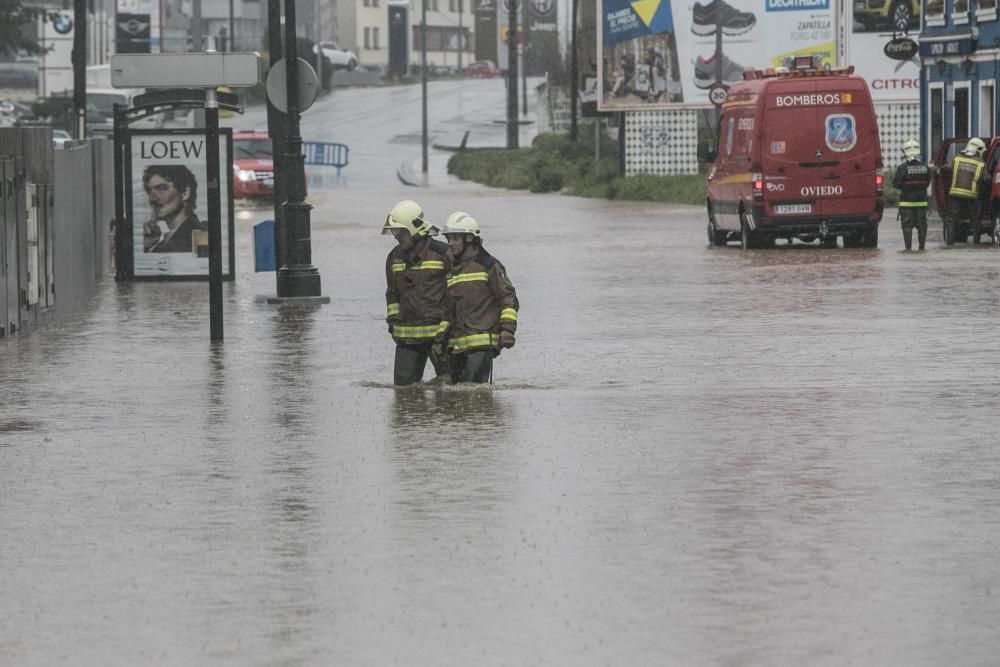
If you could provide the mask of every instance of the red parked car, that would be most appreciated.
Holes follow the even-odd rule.
[[[265,131],[236,131],[233,135],[233,194],[235,198],[264,198],[273,196],[274,170],[271,140]]]
[[[493,62],[488,60],[476,61],[467,66],[463,70],[463,74],[468,77],[493,77],[499,75],[499,70]]]
[[[1000,137],[980,137],[987,147],[983,155],[984,162],[992,184],[988,190],[980,193],[980,220],[961,220],[950,222],[944,220],[947,207],[947,183],[940,173],[940,168],[950,164],[956,153],[962,150],[969,141],[969,137],[945,139],[940,145],[934,158],[934,163],[937,168],[933,179],[933,193],[936,206],[943,221],[942,238],[946,245],[967,242],[971,235],[973,243],[980,243],[982,235],[990,236],[994,245],[1000,245],[1000,172],[997,167],[1000,162]]]

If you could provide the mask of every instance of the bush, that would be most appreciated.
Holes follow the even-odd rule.
[[[616,143],[604,133],[600,135],[602,159],[594,161],[594,133],[583,127],[576,142],[570,140],[568,134],[540,134],[534,140],[531,147],[517,150],[499,149],[482,149],[462,151],[453,155],[448,164],[448,172],[464,179],[496,187],[544,192],[561,191],[571,195],[596,198],[656,201],[691,204],[703,204],[705,194],[705,175],[685,175],[662,177],[647,175],[620,177]]]

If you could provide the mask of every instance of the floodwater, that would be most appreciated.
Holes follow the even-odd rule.
[[[21,665],[991,665],[1000,651],[1000,455],[997,443],[999,252],[987,247],[941,248],[938,222],[925,253],[903,253],[897,225],[887,213],[879,250],[709,248],[701,210],[492,191],[471,186],[465,190],[412,192],[434,221],[459,208],[481,218],[487,247],[504,262],[522,300],[517,345],[497,360],[493,386],[391,388],[392,345],[384,326],[384,259],[392,240],[377,234],[393,194],[313,211],[313,256],[332,304],[298,311],[259,303],[256,296],[273,292],[273,274],[252,274],[247,230],[266,210],[239,219],[237,281],[225,286],[225,342],[210,346],[206,284],[106,284],[86,314],[24,338],[0,340],[0,664]]]

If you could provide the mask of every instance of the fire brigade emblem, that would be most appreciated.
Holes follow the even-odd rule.
[[[827,146],[834,152],[847,152],[854,148],[857,142],[856,122],[852,114],[832,114],[826,117],[825,128],[825,137]]]

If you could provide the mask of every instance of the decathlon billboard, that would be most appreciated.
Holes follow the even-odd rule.
[[[709,90],[719,85],[726,87],[740,80],[745,69],[760,69],[791,64],[796,55],[812,55],[820,66],[836,66],[836,4],[829,0],[725,0],[696,1],[691,4],[677,0],[597,0],[599,22],[598,47],[604,67],[598,74],[598,110],[603,111],[710,107]]]

